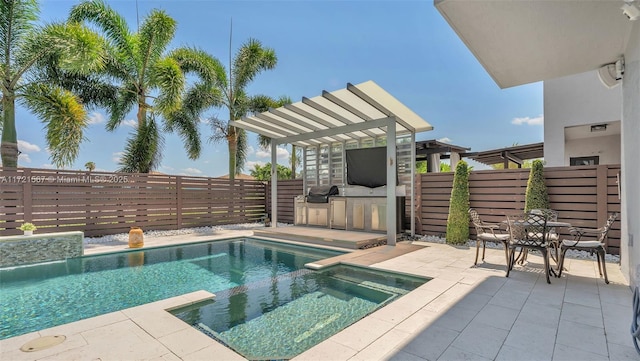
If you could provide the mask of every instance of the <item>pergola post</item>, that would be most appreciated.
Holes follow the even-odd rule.
[[[386,128],[387,144],[386,148],[387,154],[387,181],[387,207],[386,211],[387,235],[387,244],[394,246],[396,245],[397,230],[396,219],[396,181],[397,177],[396,152],[396,118],[390,116]]]
[[[275,139],[272,139],[271,142],[271,227],[276,229],[278,220],[277,211],[277,202],[278,198],[277,191],[277,183],[278,179],[277,170],[277,143]]]
[[[416,156],[415,133],[413,130],[411,133],[411,181],[410,190],[411,198],[410,205],[411,209],[410,214],[411,219],[410,222],[410,233],[412,237],[415,236],[415,221],[414,223],[415,215],[415,185],[416,161]]]

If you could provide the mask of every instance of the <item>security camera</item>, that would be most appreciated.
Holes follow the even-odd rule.
[[[623,14],[630,20],[632,21],[636,20],[640,18],[640,8],[632,2],[627,2],[620,8],[623,10]]]

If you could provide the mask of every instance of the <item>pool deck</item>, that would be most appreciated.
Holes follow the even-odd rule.
[[[567,259],[562,278],[552,278],[551,284],[546,284],[539,257],[531,254],[527,266],[514,268],[509,278],[505,277],[504,250],[487,248],[486,262],[473,267],[475,249],[431,243],[415,242],[411,244],[403,242],[394,247],[386,246],[356,251],[317,263],[317,268],[338,261],[434,278],[420,287],[298,356],[294,360],[573,360],[640,360],[633,346],[629,330],[631,321],[632,293],[617,264],[607,263],[610,284],[606,285],[598,275],[596,261]],[[199,291],[188,294],[0,341],[0,360],[243,360],[242,357],[169,314],[166,310],[212,298],[211,293]],[[184,235],[144,240],[146,247],[168,245],[236,236],[252,235],[252,231],[226,231],[219,234]],[[48,335],[66,335],[66,340],[61,344],[35,352],[21,352],[20,347],[29,341]],[[123,250],[127,245],[110,243],[88,246],[84,254],[93,254]]]

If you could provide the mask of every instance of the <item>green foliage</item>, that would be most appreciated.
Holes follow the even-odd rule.
[[[90,162],[85,163],[85,168],[90,172],[92,172],[96,167],[95,163],[90,161]]]
[[[47,145],[50,151],[52,163],[59,167],[71,164],[77,157],[86,122],[87,114],[78,94],[50,81],[49,75],[65,72],[79,77],[83,77],[104,67],[104,59],[103,42],[99,35],[88,28],[77,24],[56,23],[38,26],[39,9],[37,0],[2,0],[0,4],[0,77],[0,89],[2,93],[2,104],[0,108],[2,136],[1,154],[4,167],[16,167],[18,155],[15,102],[20,101],[40,117],[45,126]]]
[[[33,231],[37,230],[37,228],[33,223],[27,222],[25,223],[23,223],[19,228],[20,230],[25,231]]]
[[[469,220],[468,216],[469,202],[469,170],[466,162],[459,160],[454,175],[453,184],[450,201],[449,213],[447,221],[447,226],[446,237],[447,243],[454,244],[463,244],[469,239]]]
[[[423,174],[427,173],[427,161],[417,161],[415,166],[416,168],[416,174]]]
[[[532,209],[549,209],[549,199],[545,183],[543,163],[541,160],[533,160],[530,172],[525,195],[525,212],[526,212]]]
[[[162,148],[162,132],[175,132],[180,136],[190,159],[198,158],[201,151],[201,142],[198,130],[198,122],[203,111],[213,106],[221,106],[222,93],[216,87],[226,81],[221,63],[202,50],[184,47],[168,51],[169,46],[174,38],[177,27],[176,21],[163,11],[156,9],[152,10],[141,23],[137,32],[131,31],[124,18],[102,0],[92,0],[79,3],[72,8],[69,17],[69,24],[84,23],[91,25],[102,32],[105,52],[105,68],[83,76],[67,72],[51,74],[53,80],[68,88],[78,91],[83,100],[89,104],[106,108],[109,114],[106,130],[113,131],[121,124],[128,113],[133,110],[137,111],[138,126],[128,139],[120,169],[132,172],[147,173],[159,166]],[[156,120],[162,124],[155,124]]]
[[[271,163],[268,163],[263,166],[257,165],[259,164],[254,165],[254,169],[250,171],[251,176],[253,176],[256,180],[265,181],[271,181]],[[284,166],[278,164],[277,167],[278,180],[291,179],[291,169]]]
[[[449,163],[442,163],[441,161],[440,166],[440,172],[451,172],[451,167]]]
[[[221,102],[228,110],[228,119],[211,118],[210,123],[214,133],[209,139],[214,142],[226,141],[229,149],[229,173],[230,179],[234,179],[235,175],[240,173],[246,161],[246,132],[242,129],[229,126],[230,121],[237,120],[251,112],[256,110],[265,105],[266,98],[262,95],[251,97],[246,92],[246,88],[254,79],[261,72],[275,68],[278,61],[274,50],[264,46],[257,39],[250,39],[238,49],[233,59],[229,73],[229,78],[220,76],[215,84],[215,90],[222,94]],[[228,74],[224,66],[218,65],[216,74]]]

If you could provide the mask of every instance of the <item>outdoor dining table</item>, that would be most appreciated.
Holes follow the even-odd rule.
[[[565,227],[568,228],[572,226],[569,222],[551,221],[547,221],[544,232],[548,235],[552,228],[561,228]],[[560,244],[560,240],[555,241],[551,241],[547,239],[549,246],[553,248],[553,252],[551,257],[555,262],[559,268],[558,251]],[[511,222],[525,226],[529,224],[526,219],[519,219]],[[523,252],[518,256],[520,264],[521,264],[526,260],[527,252]],[[553,277],[558,277],[558,273],[550,266],[549,272],[555,276]],[[505,220],[501,223],[508,224],[508,220]]]

